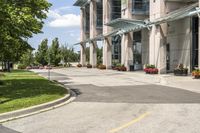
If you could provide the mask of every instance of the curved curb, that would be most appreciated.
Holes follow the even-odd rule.
[[[30,116],[44,112],[60,107],[65,105],[71,102],[76,99],[76,94],[74,92],[67,88],[68,92],[70,92],[70,94],[65,95],[65,97],[58,99],[57,100],[42,104],[34,106],[28,108],[22,109],[15,111],[10,112],[1,114],[0,117],[0,124],[3,123],[14,120]]]

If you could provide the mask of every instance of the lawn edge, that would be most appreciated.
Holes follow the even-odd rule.
[[[67,94],[63,97],[59,99],[57,99],[53,101],[37,105],[22,109],[1,114],[0,115],[0,124],[3,123],[14,120],[30,116],[44,112],[60,107],[71,102],[76,98],[75,93],[68,88],[65,88],[68,90],[68,94]]]

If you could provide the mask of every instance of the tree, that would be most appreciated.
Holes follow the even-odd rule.
[[[29,50],[21,56],[20,63],[24,65],[25,66],[29,66],[33,64],[34,62],[34,57],[32,52],[34,51],[31,50]]]
[[[38,47],[38,49],[35,55],[35,58],[38,63],[44,66],[48,64],[48,39],[44,39]]]
[[[73,48],[68,47],[68,45],[65,45],[61,46],[60,50],[61,48],[61,58],[64,62],[66,64],[72,62],[78,62],[79,56],[77,53],[75,53]]]
[[[8,62],[12,60],[13,61],[18,61],[25,51],[26,52],[29,48],[30,50],[30,46],[27,42],[27,39],[33,36],[33,34],[41,33],[42,31],[41,30],[43,26],[44,22],[43,21],[47,16],[47,12],[49,9],[51,5],[48,1],[44,0],[0,0],[0,51],[0,56],[3,62],[6,61]]]
[[[61,60],[61,51],[60,51],[58,38],[55,38],[52,42],[52,44],[49,50],[50,57],[49,55],[50,59],[51,64],[56,65],[54,66],[58,66]]]

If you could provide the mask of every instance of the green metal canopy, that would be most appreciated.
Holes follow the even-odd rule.
[[[84,41],[74,44],[75,45],[86,43],[93,41],[102,39],[106,37],[118,35],[126,33],[133,31],[137,31],[142,29],[151,27],[153,25],[157,25],[168,22],[178,20],[183,18],[192,16],[197,15],[200,17],[200,11],[199,4],[198,2],[191,5],[187,6],[184,7],[171,12],[168,14],[160,18],[156,19],[152,21],[147,20],[143,20],[125,19],[119,18],[112,21],[104,25],[106,25],[114,28],[114,30],[106,34],[102,35],[103,34],[96,36],[97,37],[91,39],[87,39]],[[79,0],[73,5],[80,6],[85,4],[84,2],[88,3],[88,0]]]
[[[117,19],[116,19],[104,25],[106,25],[112,27],[115,29],[118,29],[118,32],[115,34],[123,34],[128,32],[140,30],[144,28],[147,28],[146,20],[142,20],[126,19],[119,18]]]
[[[89,0],[78,0],[72,5],[74,6],[78,6],[82,7],[89,3],[91,1]]]

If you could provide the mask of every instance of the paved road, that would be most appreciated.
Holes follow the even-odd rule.
[[[75,101],[67,105],[57,109],[29,117],[5,123],[4,126],[20,132],[31,133],[105,133],[109,132],[130,133],[194,133],[199,133],[200,129],[200,114],[199,116],[200,108],[200,93],[179,88],[157,85],[158,79],[155,78],[152,82],[148,77],[144,79],[137,75],[131,77],[127,74],[111,71],[105,71],[81,69],[63,69],[59,70],[54,70],[51,74],[51,79],[61,82],[72,89],[78,95]],[[39,71],[41,75],[47,76],[47,72]]]

